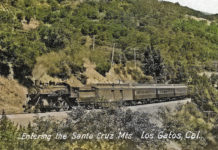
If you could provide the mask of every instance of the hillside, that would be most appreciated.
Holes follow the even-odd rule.
[[[0,25],[1,29],[0,34],[0,57],[1,61],[0,66],[2,67],[8,62],[12,62],[15,74],[15,78],[21,83],[28,86],[29,82],[26,76],[35,76],[32,73],[36,65],[41,63],[45,64],[44,73],[56,78],[67,79],[73,74],[83,73],[85,70],[83,63],[84,58],[88,58],[92,62],[96,64],[96,70],[104,76],[110,70],[111,64],[112,52],[114,47],[114,63],[123,65],[125,67],[127,61],[134,62],[134,53],[137,63],[137,67],[140,67],[146,76],[152,76],[159,82],[164,82],[164,80],[169,80],[173,83],[186,82],[188,78],[193,71],[193,66],[209,65],[211,61],[218,59],[218,28],[216,15],[208,16],[201,13],[178,5],[165,2],[159,2],[156,0],[142,0],[136,1],[128,0],[120,1],[116,0],[108,1],[87,1],[55,0],[42,0],[38,1],[28,0],[9,0],[0,2]],[[7,74],[6,68],[1,74]],[[142,82],[143,78],[135,82]],[[205,18],[198,20],[195,18]],[[198,68],[194,71],[200,70]]]
[[[0,110],[2,113],[3,109],[7,114],[14,113],[19,113],[23,112],[23,110],[22,105],[25,104],[26,99],[27,89],[20,85],[17,81],[13,80],[10,80],[3,77],[0,77]]]

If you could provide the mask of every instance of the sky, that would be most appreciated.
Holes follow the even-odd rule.
[[[162,0],[164,1],[177,2],[181,5],[184,6],[190,7],[190,8],[204,12],[210,13],[213,14],[218,14],[218,0]]]

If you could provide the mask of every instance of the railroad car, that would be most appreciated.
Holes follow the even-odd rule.
[[[188,93],[186,85],[178,84],[97,84],[89,85],[82,87],[72,87],[65,83],[50,83],[48,84],[44,84],[37,87],[36,93],[29,94],[27,95],[28,99],[27,104],[23,107],[25,107],[25,111],[31,110],[33,107],[35,111],[42,111],[40,112],[51,111],[70,110],[71,108],[79,105],[88,108],[86,109],[97,108],[103,108],[113,106],[129,106],[143,104],[160,102],[174,100],[178,100],[187,97]]]

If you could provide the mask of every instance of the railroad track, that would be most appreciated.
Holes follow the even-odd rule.
[[[175,100],[171,101],[173,100],[169,101],[166,101],[156,102],[145,104],[139,104],[128,106],[120,106],[123,108],[128,108],[140,106],[149,106],[157,104],[157,105],[160,104],[168,103],[173,102],[178,102],[187,101],[191,102],[191,98],[187,98],[183,99]],[[57,113],[66,112],[64,113],[69,112],[71,112],[71,110],[67,110],[69,111],[54,111],[44,112],[30,113],[26,112],[11,114],[6,114],[6,116],[13,115],[22,115],[31,114],[29,115],[33,114],[31,115],[36,114],[44,114],[48,113],[47,114],[53,113]],[[73,108],[79,107],[81,106],[76,106]],[[93,108],[90,108],[86,110],[90,110]],[[99,108],[100,110],[105,108]],[[3,115],[0,115],[0,119],[2,116]],[[84,108],[86,109],[85,106]]]
[[[187,98],[183,99],[180,99],[168,101],[163,101],[155,102],[144,104],[140,104],[125,106],[124,105],[120,107],[125,108],[123,107],[129,108],[133,107],[142,106],[148,105],[148,106],[152,104],[160,104],[172,102],[178,102],[182,101],[187,100],[191,102],[191,98]],[[71,112],[72,108],[71,110],[65,111],[54,111],[56,110],[45,112],[35,112],[29,113],[31,112],[26,112],[11,114],[6,114],[7,116],[10,115],[15,115],[30,114],[41,114],[52,113],[56,112],[54,113],[67,112]],[[87,108],[82,106],[84,108],[88,110],[94,109],[96,108]],[[74,108],[79,107],[81,106],[75,106]],[[103,108],[97,108],[100,109],[105,109]],[[1,117],[3,115],[0,115],[0,119]]]
[[[59,112],[54,112],[36,113],[22,113],[10,114],[6,114],[7,118],[14,122],[16,124],[27,126],[29,123],[33,123],[34,119],[38,117],[50,118],[52,117],[56,120],[63,120],[67,118],[69,113],[72,111],[61,111]],[[172,110],[176,108],[179,104],[186,104],[187,102],[191,102],[191,99],[189,98],[185,98],[187,99],[172,101],[159,103],[155,103],[142,105],[130,106],[126,107],[122,107],[124,110],[129,109],[133,111],[140,111],[151,114],[158,112],[159,108],[162,107],[168,107],[172,109]],[[3,115],[0,115],[0,119],[2,116]],[[90,111],[92,110],[88,110],[86,111]],[[100,108],[99,111],[101,110]]]

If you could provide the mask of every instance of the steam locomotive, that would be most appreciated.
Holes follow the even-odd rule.
[[[68,84],[63,82],[59,83],[54,83],[53,82],[46,84],[41,84],[36,88],[36,92],[27,94],[28,100],[24,107],[26,111],[45,112],[50,111],[64,111],[69,110],[73,107],[78,106],[82,106],[88,109],[96,108],[104,108],[112,106],[131,106],[135,105],[151,103],[182,99],[187,97],[187,86],[180,84],[98,84],[88,85],[84,87],[72,87]]]

